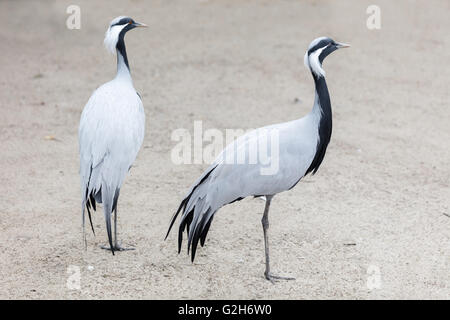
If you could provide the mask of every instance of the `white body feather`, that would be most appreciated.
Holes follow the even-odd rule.
[[[121,77],[116,77],[115,79],[99,87],[92,95],[82,112],[79,130],[81,187],[84,194],[88,187],[88,195],[93,190],[98,190],[104,185],[111,190],[120,189],[126,174],[135,159],[143,141],[145,124],[145,116],[142,103],[131,82]]]

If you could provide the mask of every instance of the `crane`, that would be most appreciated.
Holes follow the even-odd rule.
[[[85,211],[87,211],[92,230],[95,235],[91,215],[91,209],[96,210],[96,203],[102,203],[103,206],[109,245],[102,248],[111,250],[113,256],[115,251],[119,251],[134,248],[122,248],[118,242],[117,233],[117,206],[120,190],[126,175],[135,160],[144,138],[145,120],[144,108],[140,97],[133,85],[125,46],[124,37],[127,32],[137,27],[145,27],[146,25],[136,22],[129,17],[121,16],[112,20],[106,32],[104,42],[106,49],[117,56],[117,72],[114,79],[104,84],[94,91],[83,110],[80,121],[79,134],[80,170],[82,201],[82,216],[83,238],[86,247],[85,222]],[[112,239],[111,224],[111,215],[114,211],[114,244]]]
[[[315,99],[311,112],[305,116],[299,119],[283,123],[271,125],[254,130],[240,137],[226,147],[218,157],[192,185],[173,216],[167,234],[166,239],[179,214],[181,213],[178,235],[178,252],[180,252],[185,229],[188,235],[188,254],[191,249],[191,259],[193,263],[199,240],[201,246],[203,246],[212,221],[217,211],[223,206],[243,199],[249,196],[260,197],[265,197],[265,207],[262,220],[265,248],[265,278],[273,282],[278,279],[291,280],[295,278],[274,275],[270,269],[269,240],[269,210],[273,197],[278,193],[292,189],[303,177],[310,173],[315,175],[323,160],[332,134],[332,113],[329,93],[325,79],[325,73],[322,67],[323,60],[331,53],[338,49],[348,47],[349,45],[336,42],[329,37],[320,37],[311,42],[304,57],[304,64],[311,72],[315,86]],[[252,161],[255,157],[255,146],[261,146],[261,144],[266,146],[272,156],[268,160],[277,162],[277,169],[272,172],[264,172],[265,164],[261,161]],[[237,159],[245,160],[238,163]]]

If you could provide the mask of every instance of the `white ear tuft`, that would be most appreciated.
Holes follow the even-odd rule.
[[[110,25],[105,34],[104,44],[108,52],[112,53],[113,55],[116,51],[116,47],[119,35],[122,30],[126,25],[114,25],[117,23],[122,19],[128,17],[124,16],[120,16],[115,18],[110,22]]]
[[[325,76],[325,72],[322,67],[321,63],[319,61],[319,57],[322,52],[325,48],[326,47],[324,47],[315,51],[309,56],[309,60],[311,68],[311,69],[318,77],[323,76]]]
[[[304,56],[304,64],[306,68],[310,69],[309,61],[308,52],[309,51],[307,51]]]
[[[123,26],[112,26],[114,27],[109,27],[105,34],[104,43],[106,50],[112,54],[116,53],[116,47],[118,40],[118,38]]]
[[[321,47],[323,48],[318,49],[313,52],[308,56],[308,52],[306,53],[305,58],[305,66],[306,64],[306,60],[308,60],[310,70],[318,77],[324,77],[325,73],[319,60],[319,57],[322,52],[326,47]]]

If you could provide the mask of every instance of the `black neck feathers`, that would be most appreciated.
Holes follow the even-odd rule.
[[[129,65],[126,52],[125,44],[123,38],[124,37],[120,38],[119,38],[116,48],[118,52],[123,58],[125,64],[129,71]],[[118,55],[117,59],[118,65],[120,62],[120,58]]]
[[[319,138],[317,145],[316,153],[312,162],[305,174],[306,175],[311,172],[315,174],[322,162],[326,152],[327,147],[331,138],[332,130],[332,114],[330,98],[326,82],[324,76],[317,76],[313,74],[318,101],[315,102],[319,104],[321,115],[318,128]]]
[[[125,33],[129,30],[133,28],[133,26],[131,25],[127,25],[126,27],[122,29],[122,30],[119,34],[118,40],[116,46],[118,53],[122,55],[124,62],[129,71],[130,70],[128,61],[127,56],[124,39]],[[119,55],[117,58],[118,64],[119,62]]]

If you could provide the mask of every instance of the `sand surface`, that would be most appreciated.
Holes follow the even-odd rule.
[[[449,90],[450,26],[448,1],[159,1],[80,1],[82,24],[80,30],[70,30],[65,27],[66,9],[73,1],[0,1],[0,148],[0,298],[48,299],[123,298],[151,299],[274,298],[289,299],[450,298],[450,128]],[[312,78],[303,65],[303,55],[311,39],[324,35],[352,45],[351,49],[338,51],[324,63],[334,111],[333,135],[325,160],[316,176],[306,178],[292,190],[274,197],[271,213],[272,270],[296,277],[296,281],[273,284],[263,279],[264,263],[262,227],[260,221],[264,203],[257,199],[247,199],[220,209],[211,227],[206,246],[200,249],[193,265],[184,251],[177,255],[175,232],[164,242],[169,220],[189,186],[208,164],[174,165],[169,154],[176,143],[170,139],[173,131],[183,127],[192,132],[194,121],[202,119],[204,129],[253,128],[298,118],[310,111],[314,97]],[[124,244],[136,246],[136,250],[114,256],[98,247],[107,241],[102,211],[94,215],[97,236],[89,234],[86,252],[81,241],[80,195],[77,133],[81,111],[94,89],[115,76],[115,59],[102,48],[103,35],[111,18],[125,14],[149,25],[148,29],[130,31],[125,40],[135,86],[142,96],[146,113],[146,136],[140,154],[123,187],[119,204],[119,232]],[[368,30],[366,8],[372,4],[381,6],[381,30]],[[79,290],[67,287],[67,281],[79,269],[81,282]]]

